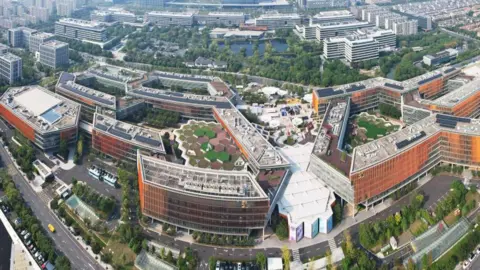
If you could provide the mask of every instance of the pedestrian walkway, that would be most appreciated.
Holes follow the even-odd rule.
[[[301,262],[300,258],[300,254],[298,249],[294,249],[292,250],[293,260],[296,261]]]
[[[336,243],[334,238],[332,238],[328,240],[329,247],[331,251],[336,249],[337,247]]]

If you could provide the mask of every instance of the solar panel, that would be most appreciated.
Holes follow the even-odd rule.
[[[68,81],[73,81],[75,77],[73,76],[75,75],[66,72],[62,72],[60,77],[59,80],[60,83],[66,83]]]
[[[366,88],[364,85],[355,85],[347,89],[346,90],[347,93],[357,91],[362,90]]]
[[[449,115],[441,114],[437,114],[436,118],[439,119],[443,119],[451,121],[466,123],[470,123],[471,121],[471,119],[469,118],[458,117]]]
[[[438,74],[434,76],[429,78],[424,79],[418,82],[418,85],[422,85],[423,84],[434,80],[438,78],[442,77],[442,74]]]
[[[343,92],[341,91],[336,91],[332,88],[326,88],[322,89],[319,89],[316,91],[318,96],[321,97],[326,97],[335,95],[340,94]]]
[[[399,85],[388,83],[383,84],[388,87],[393,88],[399,90],[403,90],[404,88],[404,87]]]
[[[108,129],[108,127],[102,124],[98,123],[94,125],[96,126],[95,127],[100,129],[104,131],[107,131]]]
[[[95,96],[79,90],[66,84],[62,84],[61,86],[66,89],[77,94],[88,98],[104,104],[109,105],[115,105],[115,103],[113,101],[101,98],[97,96]]]
[[[423,131],[419,132],[421,133],[416,134],[413,138],[409,139],[406,139],[401,141],[397,143],[396,142],[397,149],[401,149],[417,141],[426,136],[426,133]]]
[[[132,138],[132,136],[131,135],[118,130],[114,128],[112,128],[108,130],[108,132],[114,135],[122,138],[127,140],[131,140]]]
[[[227,109],[232,107],[231,106],[229,102],[201,100],[199,99],[187,99],[187,98],[171,96],[162,94],[154,93],[138,90],[132,90],[131,92],[144,96],[146,96],[163,100],[173,101],[192,104],[192,105],[196,106],[201,105],[205,105],[214,106],[218,108],[223,108]]]
[[[155,140],[150,138],[139,135],[136,135],[134,139],[140,142],[148,144],[152,146],[157,147],[161,146],[161,142],[159,140]]]

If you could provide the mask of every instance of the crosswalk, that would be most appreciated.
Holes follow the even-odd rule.
[[[47,206],[48,204],[53,198],[48,194],[44,191],[41,191],[37,193],[41,201],[45,203]]]
[[[292,249],[292,253],[294,261],[298,261],[298,262],[302,261],[300,259],[300,254],[298,249]]]
[[[337,247],[336,243],[334,238],[332,238],[328,240],[329,247],[331,251],[335,250]]]

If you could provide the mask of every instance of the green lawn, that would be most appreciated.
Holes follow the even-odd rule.
[[[367,129],[366,136],[369,138],[375,139],[380,135],[385,136],[387,133],[387,128],[367,120],[363,118],[359,118],[357,122],[358,126]]]

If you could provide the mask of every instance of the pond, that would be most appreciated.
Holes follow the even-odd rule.
[[[258,41],[258,50],[260,55],[263,55],[265,48],[266,43],[269,42],[271,43],[273,47],[276,52],[284,52],[288,49],[288,45],[286,41],[285,40],[281,40],[275,39],[275,40]],[[254,41],[238,41],[230,43],[230,50],[236,54],[240,52],[241,48],[245,48],[246,50],[246,55],[248,56],[252,56],[254,52]],[[221,49],[225,48],[225,44],[223,43],[219,43],[218,45],[219,49]]]

